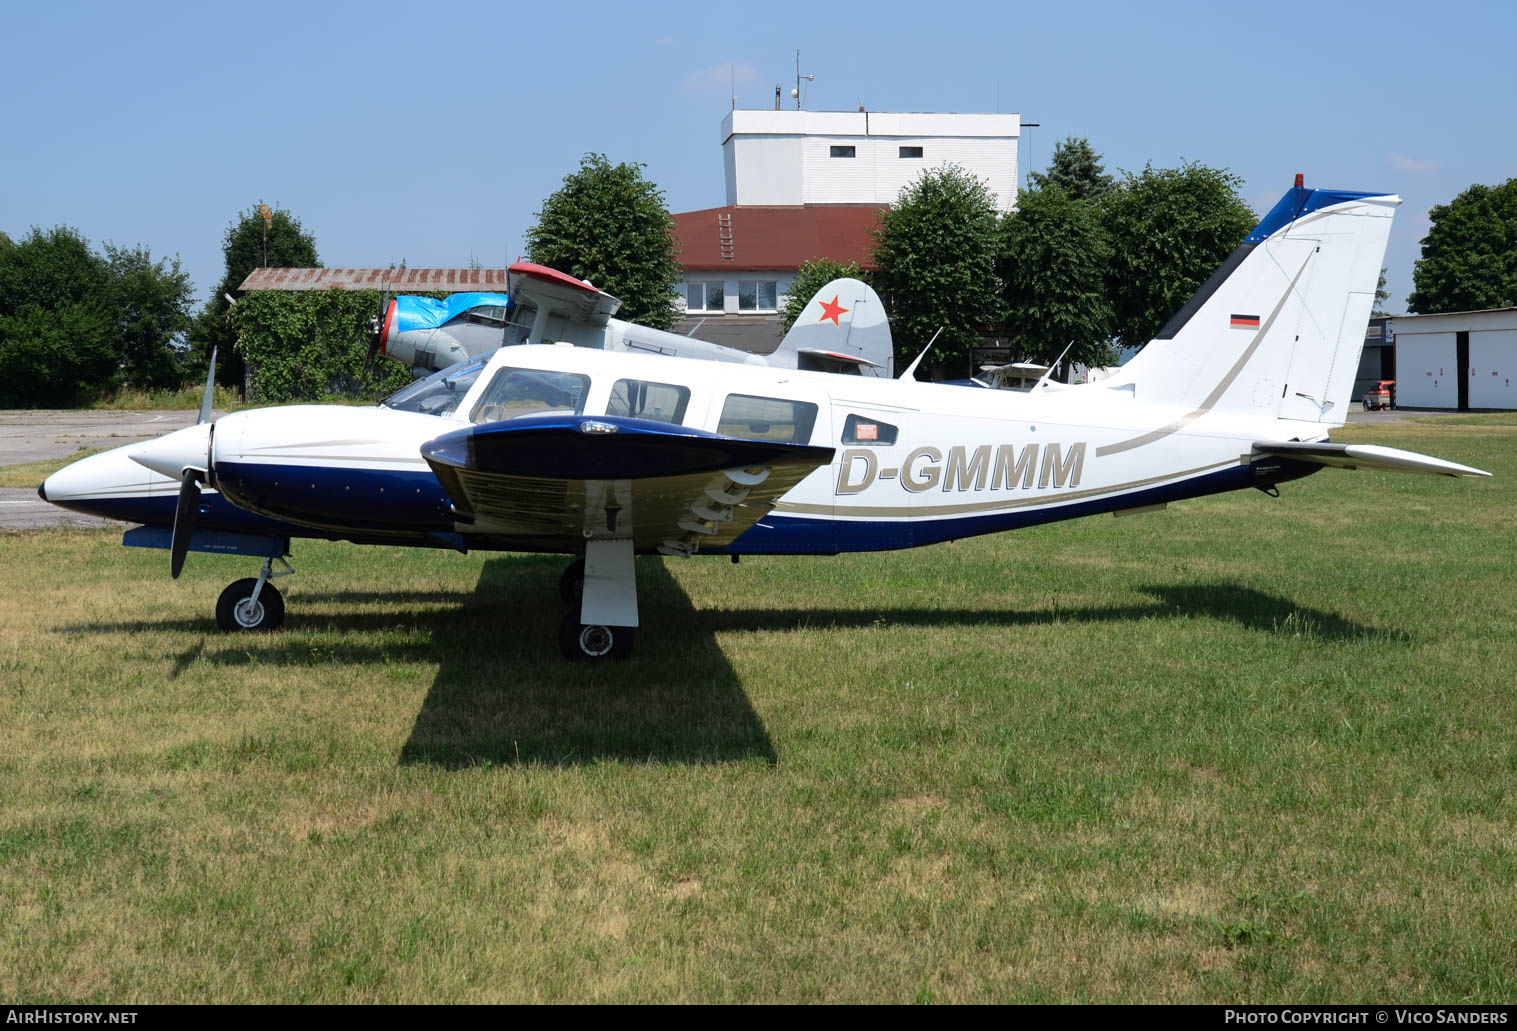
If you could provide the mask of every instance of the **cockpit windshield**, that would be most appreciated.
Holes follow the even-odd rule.
[[[382,400],[379,405],[392,409],[441,416],[451,416],[488,361],[489,355],[466,359],[414,382]]]

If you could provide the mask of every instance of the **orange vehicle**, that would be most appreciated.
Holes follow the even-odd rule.
[[[1363,407],[1365,411],[1383,410],[1392,408],[1394,399],[1393,395],[1394,381],[1390,380],[1377,381],[1363,396]]]

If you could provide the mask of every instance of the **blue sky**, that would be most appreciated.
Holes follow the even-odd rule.
[[[0,229],[16,238],[33,226],[73,225],[94,243],[145,244],[157,255],[179,255],[203,298],[221,277],[220,237],[235,214],[262,200],[290,209],[315,236],[323,262],[335,266],[502,264],[516,257],[540,203],[588,150],[643,163],[674,211],[724,203],[719,130],[735,77],[740,107],[769,107],[777,81],[790,91],[799,47],[810,110],[1016,111],[1042,126],[1024,134],[1021,171],[1044,166],[1057,139],[1085,135],[1113,170],[1199,161],[1241,174],[1245,199],[1263,212],[1301,170],[1311,185],[1399,192],[1404,199],[1387,256],[1392,311],[1402,311],[1428,210],[1474,182],[1497,183],[1517,175],[1517,77],[1513,70],[1517,6],[1496,3],[1148,4],[1115,3],[621,4],[387,3],[11,3],[0,4],[0,75],[7,141],[0,164]]]

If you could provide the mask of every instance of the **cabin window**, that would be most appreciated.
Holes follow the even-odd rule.
[[[687,282],[687,311],[722,311],[724,307],[724,283],[720,281]]]
[[[443,416],[452,415],[486,364],[489,356],[480,356],[462,361],[414,382],[382,400],[379,405],[396,410]]]
[[[904,159],[919,159],[923,158],[923,148],[920,146],[899,146],[899,158]]]
[[[717,430],[720,434],[749,439],[802,444],[809,443],[818,410],[818,406],[812,403],[746,395],[732,394],[727,397]]]
[[[850,413],[845,422],[841,440],[846,444],[878,445],[882,446],[895,444],[898,436],[898,427],[873,418]]]
[[[607,416],[619,416],[675,424],[682,424],[690,395],[689,389],[682,386],[652,382],[623,379],[616,382],[612,389],[606,412]]]
[[[471,309],[466,313],[465,321],[469,323],[494,327],[499,327],[507,325],[507,311],[504,306],[492,305],[486,305]]]
[[[589,377],[579,374],[528,369],[506,368],[497,371],[472,413],[472,422],[484,423],[530,416],[554,414],[581,414],[589,388]]]
[[[856,155],[856,149],[854,145],[834,145],[830,147],[830,156],[833,158],[854,158]]]
[[[777,281],[739,281],[739,302],[738,306],[740,311],[777,311]]]

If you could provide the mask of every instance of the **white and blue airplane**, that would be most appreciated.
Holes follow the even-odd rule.
[[[239,412],[78,462],[49,477],[38,493],[59,505],[139,523],[124,543],[169,548],[175,576],[189,549],[262,556],[261,574],[230,585],[217,604],[218,622],[228,630],[272,628],[283,618],[283,600],[268,579],[286,572],[291,538],[312,537],[377,544],[558,553],[573,557],[559,588],[568,608],[558,636],[565,657],[595,660],[627,656],[639,621],[634,556],[824,554],[909,548],[1100,513],[1149,509],[1188,498],[1246,488],[1266,490],[1331,465],[1462,477],[1488,473],[1395,448],[1330,442],[1328,431],[1343,424],[1394,208],[1394,195],[1303,188],[1299,181],[1150,344],[1110,378],[1082,385],[1043,383],[1029,394],[562,346],[502,347],[461,379],[445,374],[412,386],[412,396],[378,408],[300,406]],[[842,335],[840,302],[818,296],[800,318],[814,328]]]

